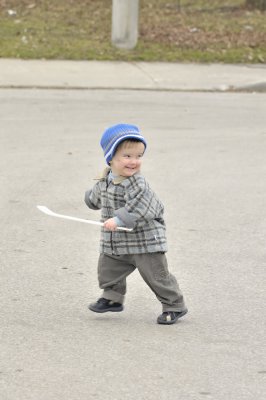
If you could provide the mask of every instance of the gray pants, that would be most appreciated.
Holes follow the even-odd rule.
[[[137,268],[140,274],[146,283],[155,294],[157,298],[162,304],[163,311],[182,311],[186,308],[184,302],[183,296],[175,277],[169,273],[166,257],[164,253],[149,253],[145,254],[123,255],[119,256],[106,254],[100,254],[98,265],[98,277],[100,289],[103,289],[103,297],[109,300],[123,304],[126,292],[126,278]]]

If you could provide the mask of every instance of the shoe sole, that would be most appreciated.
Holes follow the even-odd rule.
[[[158,324],[169,325],[176,323],[178,319],[179,319],[185,315],[186,315],[188,311],[187,309],[181,312],[180,313],[176,318],[170,321],[160,321],[158,317],[157,322]]]
[[[116,309],[112,308],[109,308],[102,310],[97,309],[92,306],[88,306],[89,309],[94,312],[98,313],[113,312],[119,312],[123,311],[124,307],[123,306],[115,308]]]

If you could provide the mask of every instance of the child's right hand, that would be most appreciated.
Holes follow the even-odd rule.
[[[117,225],[114,218],[111,218],[107,220],[104,223],[104,228],[111,231],[115,231],[117,229]]]

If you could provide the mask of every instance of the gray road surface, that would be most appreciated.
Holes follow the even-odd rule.
[[[152,400],[156,399],[167,400],[264,400],[266,393],[265,325],[266,209],[266,94],[200,93],[184,93],[106,90],[74,91],[1,89],[0,96],[1,264],[1,315],[0,400]],[[119,122],[138,123],[149,143],[142,171],[165,204],[169,249],[168,257],[171,270],[177,277],[186,297],[189,313],[182,321],[171,327],[160,326],[155,323],[161,307],[136,271],[128,280],[128,293],[125,311],[117,315],[97,315],[88,311],[87,304],[98,297],[96,264],[98,255],[99,227],[54,219],[41,214],[35,206],[42,203],[57,212],[97,220],[100,214],[87,209],[83,201],[83,194],[93,183],[93,178],[105,166],[98,142],[104,127]]]

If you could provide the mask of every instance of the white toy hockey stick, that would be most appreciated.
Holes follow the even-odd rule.
[[[51,216],[59,218],[71,220],[84,223],[97,225],[99,226],[103,226],[104,224],[100,222],[96,221],[78,218],[61,214],[55,213],[45,206],[37,205],[37,208],[44,213]],[[117,229],[119,230],[128,231],[128,232],[133,230],[128,228],[123,227],[119,227]]]

